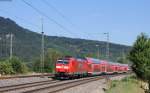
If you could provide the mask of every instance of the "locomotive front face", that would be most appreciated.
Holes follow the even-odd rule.
[[[69,70],[69,60],[58,60],[56,64],[56,72],[59,73],[67,73]]]

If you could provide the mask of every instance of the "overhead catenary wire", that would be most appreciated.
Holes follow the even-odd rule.
[[[25,4],[29,6],[42,16],[46,17],[48,20],[54,23],[64,30],[73,35],[77,36],[78,37],[78,35],[76,35],[76,34],[72,32],[61,24],[59,23],[55,20],[50,17],[43,12],[39,10],[39,9],[35,7],[31,4],[28,2],[24,0],[22,0]]]
[[[22,18],[15,15],[13,15],[14,17],[21,20],[29,23],[37,27],[39,26],[37,25],[36,25],[30,22],[31,21],[27,21],[27,20]],[[5,12],[5,13],[10,14],[10,13]],[[74,32],[73,34],[75,35]],[[27,46],[26,44],[25,46]],[[58,46],[58,45],[57,44],[57,46]],[[59,45],[59,47],[60,47],[60,46]]]
[[[55,7],[49,2],[46,0],[40,0],[50,8],[52,9],[59,14],[62,18],[73,26],[75,25],[69,20],[67,16],[66,16]]]
[[[15,15],[12,15],[14,18],[21,20],[28,23],[28,24],[32,24],[32,26],[35,26],[38,27],[38,25],[32,23],[33,23]],[[3,44],[0,44],[2,46],[3,45],[4,46],[4,45],[7,45],[4,42],[5,39],[2,38],[0,35],[0,42],[2,42]],[[10,14],[9,12],[6,11],[1,9],[0,9],[0,12],[6,13],[5,14]],[[29,47],[31,44],[28,43],[25,43],[25,45],[23,45],[24,47]],[[16,44],[18,44],[21,45],[22,44],[22,42],[16,43],[16,42],[13,42],[13,44],[16,46]],[[53,45],[56,45],[56,46],[63,48],[64,48],[53,43]],[[2,52],[0,52],[0,57],[2,56]],[[0,47],[1,50],[0,51],[3,50],[2,48],[4,48],[4,47]],[[6,56],[10,56],[8,54],[11,54],[11,53],[7,53],[7,55]],[[14,48],[15,50],[14,51],[17,51],[14,46]],[[41,27],[39,27],[40,29]],[[9,52],[8,50],[7,52]],[[5,47],[8,48],[8,47]],[[4,56],[4,53],[3,56]],[[3,42],[2,41],[3,41]]]
[[[13,17],[21,21],[24,21],[25,23],[28,23],[30,25],[34,26],[35,28],[40,29],[41,27],[39,25],[35,24],[35,23],[31,22],[29,20],[26,20],[27,19],[21,18],[20,16],[12,15],[12,17]],[[57,13],[58,12],[58,14],[60,14],[63,18],[66,18],[66,21],[68,21],[69,24],[69,20],[67,20],[68,18],[55,7],[51,3],[47,3],[53,7],[53,9],[55,9]],[[93,36],[85,31],[83,32],[81,31],[86,36],[87,39],[91,39],[89,37],[93,38]],[[77,33],[73,32],[69,30],[69,31],[66,31],[72,35],[78,36]],[[5,14],[10,14],[10,12],[0,9],[0,12],[5,13]],[[49,2],[48,1],[44,0],[43,1]],[[65,27],[64,27],[64,30],[66,30]],[[70,23],[73,23],[70,21]],[[23,0],[24,2],[25,0]],[[64,26],[62,25],[62,27]],[[68,30],[68,29],[67,29]]]
[[[66,16],[61,12],[54,6],[49,2],[46,0],[40,0],[46,3],[45,4],[47,3],[48,6],[52,8],[61,16],[69,23],[71,24],[75,24],[74,23],[70,21],[67,17],[68,16]],[[30,21],[20,17],[21,16],[12,15],[13,17],[21,21],[25,21],[24,22],[29,24],[33,26],[38,29],[40,29],[40,26],[32,22],[30,22]],[[64,30],[65,30],[70,34],[78,37],[79,35],[75,32],[73,32],[68,29],[62,25],[60,23],[59,28],[60,27]],[[83,32],[81,31],[85,36],[87,39],[91,39],[89,37],[93,38],[93,36],[85,31]],[[2,12],[6,14],[10,14],[10,12],[5,11],[1,9],[0,8],[0,12]],[[27,2],[28,4],[32,5],[31,4]],[[24,1],[26,2],[27,1],[23,0]],[[58,23],[57,26],[59,23],[58,22],[56,21]]]
[[[2,13],[10,15],[11,14],[13,18],[17,19],[24,22],[29,25],[31,25],[38,29],[40,29],[42,28],[38,25],[30,21],[18,16],[14,15],[13,15],[7,11],[5,10],[0,9],[0,13],[1,11]],[[56,34],[58,33],[54,32],[52,32]],[[39,31],[38,30],[38,32],[39,32]]]
[[[76,28],[74,23],[69,20],[67,16],[66,16],[55,7],[49,2],[46,0],[41,0],[42,2],[50,8],[54,10],[56,12],[66,21],[70,24],[75,28]],[[92,37],[91,35],[85,32],[82,33],[87,36],[85,37],[88,38],[89,36]]]

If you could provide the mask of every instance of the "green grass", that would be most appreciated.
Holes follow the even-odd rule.
[[[115,80],[111,82],[110,89],[107,90],[106,93],[144,93],[144,90],[141,88],[140,87],[139,81],[133,78],[126,78],[120,81],[117,81]]]

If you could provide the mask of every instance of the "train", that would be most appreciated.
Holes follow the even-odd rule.
[[[78,58],[70,56],[67,56],[63,58],[59,58],[56,63],[55,68],[55,77],[58,78],[68,78],[66,79],[73,78],[79,78],[83,77],[99,75],[106,74],[112,74],[123,73],[127,73],[129,71],[129,67],[128,64],[122,64],[114,62],[109,62],[111,61],[97,59],[88,57],[82,58]]]

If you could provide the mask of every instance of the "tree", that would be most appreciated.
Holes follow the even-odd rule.
[[[117,59],[117,62],[124,64],[126,64],[130,63],[126,56],[122,57],[118,57]]]
[[[11,63],[13,70],[16,74],[25,73],[29,72],[28,71],[28,68],[20,59],[16,57],[12,57],[9,61]]]
[[[55,66],[55,64],[58,58],[62,57],[62,53],[57,50],[49,48],[47,51],[45,58],[45,63],[44,67],[46,72],[50,72],[48,71],[54,72]]]
[[[56,62],[58,58],[62,57],[61,51],[60,53],[58,50],[57,50],[50,48],[49,48],[46,53],[44,59],[45,57],[44,66],[44,72],[54,72],[55,66],[55,62]],[[38,57],[38,60],[37,58],[33,65],[34,71],[36,72],[40,72],[41,68],[41,61]]]
[[[132,67],[133,71],[136,73],[137,77],[138,77],[143,80],[147,82],[148,82],[149,86],[149,90],[148,93],[150,93],[150,39],[146,35],[142,33],[142,34],[138,36],[136,41],[133,46],[132,50],[130,51],[129,58],[133,63],[131,64],[133,64]]]

